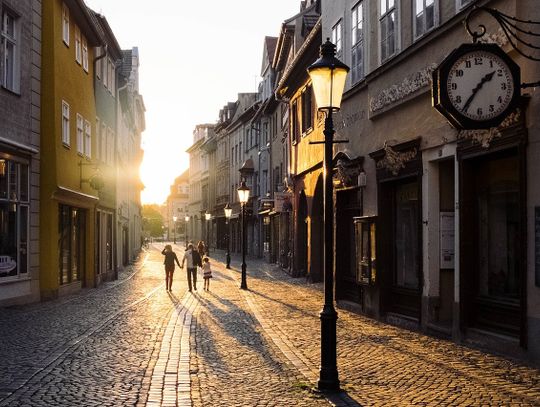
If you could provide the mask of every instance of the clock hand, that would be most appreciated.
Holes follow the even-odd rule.
[[[462,111],[466,113],[471,103],[475,96],[482,87],[484,83],[490,81],[493,77],[495,73],[495,71],[492,72],[485,75],[474,89],[473,88],[472,94],[467,100],[463,107]]]

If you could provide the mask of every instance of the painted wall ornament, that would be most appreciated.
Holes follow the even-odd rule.
[[[514,125],[519,123],[521,119],[521,110],[517,108],[514,112],[507,116],[501,124],[497,127],[493,127],[489,129],[465,130],[458,131],[458,140],[471,140],[475,144],[480,144],[484,148],[489,148],[492,141],[496,138],[500,138],[502,135],[501,131]]]
[[[405,77],[401,83],[393,85],[387,88],[382,90],[375,96],[370,99],[370,111],[374,113],[379,111],[390,105],[395,103],[422,88],[429,86],[431,83],[432,72],[436,69],[437,64],[433,63],[428,66],[415,73]]]
[[[417,157],[418,151],[416,147],[411,150],[402,152],[395,151],[386,141],[383,147],[385,154],[383,158],[378,161],[376,165],[378,169],[385,169],[391,172],[394,176],[398,175],[400,170],[404,168],[406,163],[412,160]]]

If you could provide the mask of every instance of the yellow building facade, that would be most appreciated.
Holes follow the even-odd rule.
[[[43,2],[42,94],[41,141],[42,146],[41,169],[41,197],[40,202],[41,224],[40,232],[41,250],[40,260],[41,268],[40,284],[42,298],[52,298],[95,285],[94,251],[96,206],[98,202],[96,187],[97,168],[94,164],[96,111],[94,92],[94,47],[100,45],[99,35],[91,15],[82,0],[52,0]]]

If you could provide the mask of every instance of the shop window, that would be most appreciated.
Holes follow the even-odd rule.
[[[59,241],[60,245],[59,250],[59,285],[71,283],[76,281],[80,281],[84,273],[85,233],[85,212],[81,209],[64,205],[59,205]]]
[[[419,270],[419,260],[418,256],[419,250],[418,220],[419,212],[418,186],[417,182],[410,182],[397,185],[395,191],[395,247],[395,280],[394,282],[396,286],[410,289],[419,289],[419,284],[418,272]]]
[[[369,217],[359,217],[354,219],[355,231],[356,257],[356,282],[363,284],[374,284],[376,280],[376,228],[375,217]]]
[[[20,163],[0,157],[0,282],[28,276],[28,238],[29,216],[28,165]]]

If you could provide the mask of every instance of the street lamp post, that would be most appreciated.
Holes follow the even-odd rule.
[[[231,262],[230,253],[230,220],[232,213],[232,209],[229,204],[228,202],[224,208],[225,215],[227,228],[227,242],[226,263],[226,268],[230,270],[230,260]]]
[[[208,255],[210,250],[209,249],[210,245],[209,238],[209,225],[211,218],[211,213],[208,212],[208,210],[205,214],[206,228],[206,247],[207,255]]]
[[[186,221],[185,228],[185,247],[187,250],[188,242],[188,223],[190,218],[189,215],[186,215],[185,218],[185,223]]]
[[[246,250],[246,241],[245,218],[245,206],[249,199],[250,190],[247,186],[244,180],[242,180],[241,184],[237,191],[238,191],[239,200],[241,204],[242,211],[241,212],[241,222],[242,244],[242,253],[241,276],[241,284],[240,288],[247,290],[246,273],[246,264],[245,260]]]
[[[174,238],[173,239],[175,245],[176,243],[176,222],[178,218],[176,217],[178,216],[173,216],[173,234]]]
[[[349,68],[335,57],[336,46],[327,39],[320,49],[320,58],[307,69],[311,79],[317,105],[319,110],[326,112],[324,131],[324,141],[318,142],[324,144],[323,172],[324,182],[323,186],[324,204],[324,237],[323,241],[324,271],[324,305],[320,314],[321,324],[321,362],[318,388],[322,391],[339,391],[339,382],[337,366],[336,331],[337,313],[334,307],[334,299],[333,295],[334,285],[333,267],[334,259],[333,214],[333,168],[332,161],[334,138],[334,132],[332,114],[340,109],[341,100],[343,93],[346,78]]]

